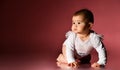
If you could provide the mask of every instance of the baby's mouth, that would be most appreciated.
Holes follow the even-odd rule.
[[[76,31],[78,29],[73,29]]]

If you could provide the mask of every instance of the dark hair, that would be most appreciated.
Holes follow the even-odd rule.
[[[93,14],[90,10],[86,9],[82,9],[78,11],[73,14],[73,16],[77,16],[82,15],[83,16],[86,23],[90,23],[88,22],[94,23],[94,18]]]

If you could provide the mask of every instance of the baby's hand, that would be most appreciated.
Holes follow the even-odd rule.
[[[96,63],[93,63],[91,66],[91,67],[96,68],[100,68],[100,64]]]
[[[76,68],[79,67],[79,63],[77,62],[71,62],[73,63],[69,63],[68,66]]]

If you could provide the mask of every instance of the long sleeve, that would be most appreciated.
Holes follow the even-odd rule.
[[[64,45],[66,46],[66,56],[68,63],[71,63],[75,61],[74,54],[74,45],[75,37],[75,33],[71,31],[70,31],[66,33],[66,36],[67,38],[63,44]]]
[[[96,62],[101,65],[105,65],[107,61],[107,55],[105,47],[101,40],[101,37],[97,35],[96,35],[93,40],[92,43],[93,41],[93,46],[96,50],[98,53],[99,60]]]

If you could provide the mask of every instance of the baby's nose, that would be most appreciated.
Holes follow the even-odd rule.
[[[75,28],[76,27],[79,25],[75,24]]]

